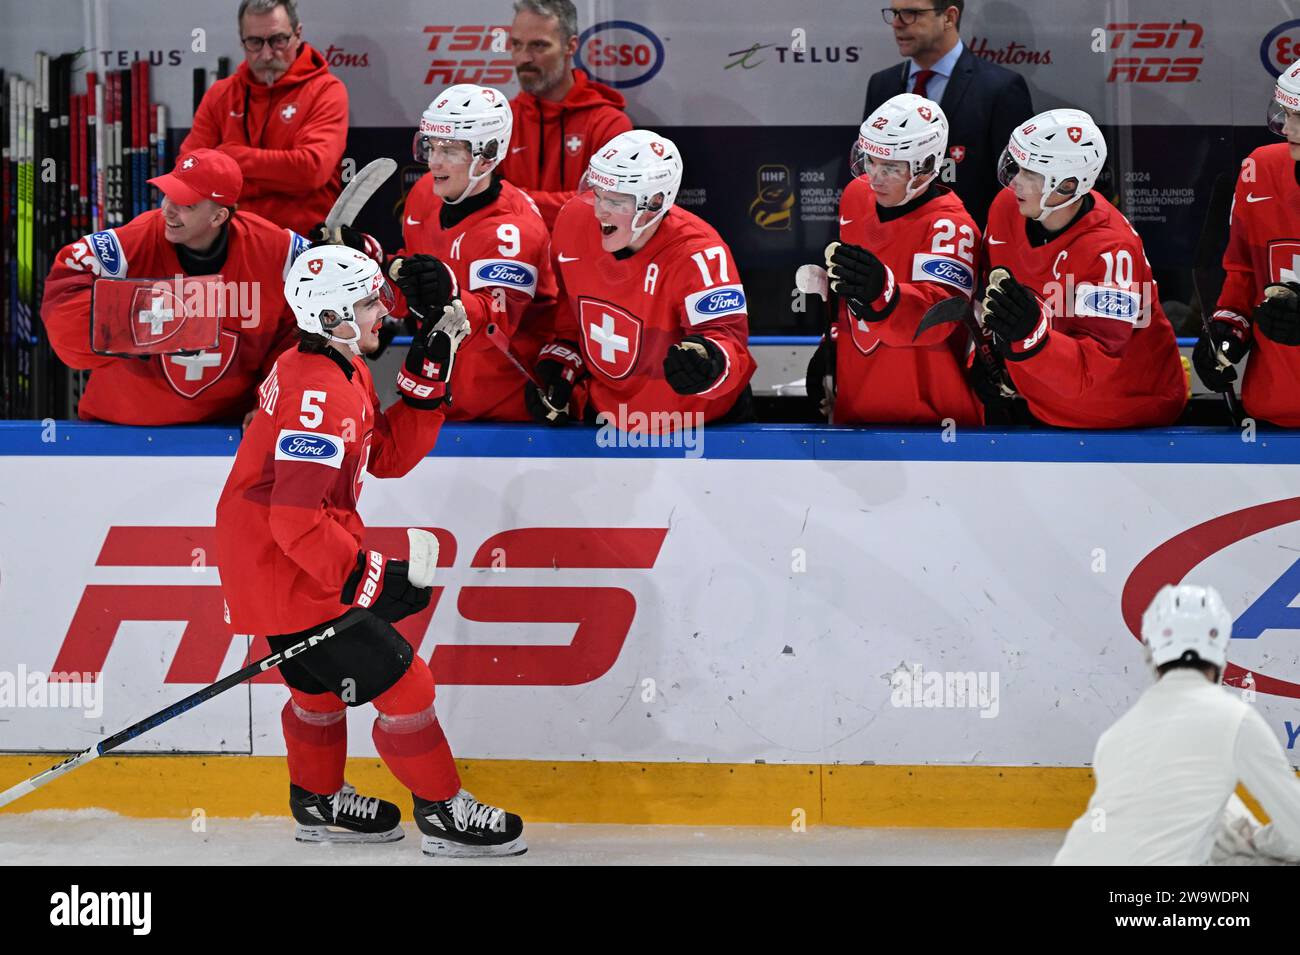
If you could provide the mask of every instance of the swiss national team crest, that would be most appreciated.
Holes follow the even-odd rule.
[[[666,149],[660,141],[653,141],[649,144],[651,149],[658,157],[662,158]]]
[[[218,381],[230,367],[239,347],[238,334],[223,329],[220,333],[219,349],[199,352],[192,355],[165,355],[160,357],[164,374],[168,382],[177,393],[186,398],[194,398]]]
[[[948,151],[949,157],[956,163],[962,162],[966,154],[966,150],[964,146],[957,145],[959,146],[951,146]]]
[[[869,356],[880,347],[881,342],[879,336],[865,321],[848,316],[850,327],[850,336],[855,346],[862,355]]]
[[[1079,143],[1082,138],[1083,132],[1081,127],[1073,126],[1067,128],[1067,134],[1070,140],[1075,143]]]
[[[1300,282],[1300,240],[1280,240],[1270,243],[1268,251],[1269,257],[1269,281],[1275,283]]]
[[[280,111],[280,118],[286,123],[291,122],[298,111],[296,104],[291,103],[284,106]]]
[[[567,153],[572,156],[576,156],[580,154],[583,145],[584,139],[582,135],[574,133],[569,135],[565,140],[565,145]]]
[[[324,260],[320,258],[313,259],[308,259],[307,266],[310,272],[314,275],[318,275],[323,268]]]
[[[932,119],[932,111],[927,106],[918,106],[917,111],[922,118],[928,122]]]
[[[584,348],[589,362],[610,378],[619,379],[627,377],[635,368],[639,352],[642,330],[641,320],[622,309],[599,300],[582,298],[579,301],[579,318]]]

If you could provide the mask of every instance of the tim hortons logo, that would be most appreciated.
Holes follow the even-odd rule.
[[[509,529],[487,536],[467,564],[470,568],[555,569],[571,571],[576,580],[567,586],[460,585],[453,612],[477,624],[572,624],[573,638],[564,645],[425,645],[425,655],[439,683],[470,685],[577,685],[598,679],[616,663],[637,612],[635,594],[621,586],[610,586],[609,570],[624,571],[629,578],[654,568],[668,530],[656,527],[539,527]],[[225,621],[222,587],[211,584],[90,584],[85,587],[52,669],[101,672],[122,623],[132,621],[184,621],[184,631],[163,682],[206,685],[217,680],[233,639],[242,640]],[[216,555],[215,527],[111,526],[95,563],[99,567],[128,568],[195,567],[195,554]],[[428,609],[395,625],[419,653],[447,586],[435,585]],[[369,527],[361,547],[383,553],[404,553],[407,545],[405,527]],[[427,528],[439,538],[439,567],[453,567],[457,560],[457,539],[447,529]],[[271,653],[263,635],[254,638],[245,663]],[[278,683],[282,680],[274,669],[258,676],[251,682]]]

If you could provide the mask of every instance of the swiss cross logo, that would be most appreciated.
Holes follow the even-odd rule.
[[[916,108],[918,113],[927,122],[932,119],[932,112],[928,106],[920,106]]]
[[[655,567],[668,529],[655,527],[529,527],[504,530],[488,536],[470,558],[469,568],[555,569],[568,578],[564,586],[461,586],[452,612],[492,633],[502,624],[535,624],[550,641],[556,624],[570,624],[573,634],[567,644],[427,644],[425,639],[446,587],[435,584],[429,607],[395,625],[417,653],[423,649],[438,684],[568,686],[594,681],[609,671],[619,657],[635,617],[637,598],[610,571],[641,577]],[[216,681],[233,639],[242,640],[225,621],[222,587],[214,584],[88,584],[84,589],[52,670],[102,673],[122,622],[184,620],[185,627],[163,682],[205,685]],[[214,527],[114,526],[110,528],[94,565],[115,568],[193,568],[194,553],[218,554]],[[385,553],[404,553],[407,546],[405,527],[367,528],[361,547]],[[446,529],[428,528],[439,540],[438,567],[454,567],[458,558],[456,537]],[[252,640],[247,663],[271,653],[263,636]],[[269,670],[249,682],[281,683],[278,671]],[[449,632],[449,623],[434,632]]]
[[[496,98],[496,94],[494,90],[485,88],[481,92],[484,98],[490,103],[494,103]]]
[[[951,146],[948,151],[950,158],[952,158],[954,162],[958,163],[962,162],[966,154],[966,150],[964,146]]]
[[[296,104],[288,104],[281,109],[280,114],[283,121],[287,123],[291,121],[298,110]]]
[[[1274,283],[1300,282],[1300,240],[1276,240],[1270,243],[1268,248],[1270,281]]]
[[[437,378],[440,373],[441,369],[440,363],[434,361],[427,358],[424,358],[422,366],[422,373],[424,377],[432,379]]]
[[[1083,133],[1081,127],[1073,126],[1067,128],[1067,135],[1071,141],[1077,144],[1082,139]]]
[[[183,161],[181,165],[183,169],[187,170],[193,168],[196,164],[196,158],[190,157]]]
[[[565,139],[566,152],[570,155],[576,156],[580,153],[584,140],[582,136],[578,134],[572,134]]]
[[[307,266],[310,272],[314,275],[318,275],[321,271],[324,264],[324,260],[320,258],[316,258],[308,260]]]
[[[589,363],[609,378],[620,379],[627,377],[635,369],[639,353],[643,324],[641,320],[620,307],[595,299],[581,298],[579,302],[579,318],[584,346]]]
[[[136,288],[133,297],[133,311],[136,319],[131,325],[131,334],[136,345],[141,346],[158,344],[173,336],[180,328],[179,318],[185,314],[184,306],[171,289],[162,285],[152,288]]]
[[[649,144],[651,149],[658,157],[662,158],[665,152],[665,148],[661,142],[653,141]]]
[[[186,398],[194,398],[217,382],[229,368],[238,350],[239,338],[237,333],[222,329],[220,335],[217,350],[207,350],[191,355],[178,354],[160,356],[165,377],[169,384],[177,393]]]

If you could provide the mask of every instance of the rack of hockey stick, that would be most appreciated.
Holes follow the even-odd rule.
[[[0,374],[0,418],[71,417],[83,376],[68,371],[52,353],[38,317],[45,279],[59,249],[82,235],[121,225],[157,204],[157,194],[146,180],[169,168],[166,107],[150,100],[150,62],[142,59],[125,70],[89,71],[83,54],[71,53],[54,56],[37,52],[32,79],[0,71],[0,146],[3,150],[3,170],[0,176],[0,339],[3,349]]]

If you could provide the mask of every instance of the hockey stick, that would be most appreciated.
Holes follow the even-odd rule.
[[[508,338],[500,327],[493,323],[489,323],[485,330],[485,334],[489,340],[532,385],[538,389],[539,393],[545,394],[545,388],[534,375],[517,356],[511,346]]]
[[[1193,272],[1194,287],[1199,300],[1202,328],[1207,339],[1212,343],[1211,326],[1211,315],[1222,289],[1223,281],[1221,261],[1224,243],[1230,228],[1231,209],[1235,186],[1233,179],[1227,174],[1220,174],[1214,182],[1202,230],[1195,253]],[[1234,386],[1230,384],[1223,394],[1233,425],[1240,428],[1245,416]],[[1225,372],[1230,382],[1236,380],[1237,371],[1222,349],[1229,343],[1224,342],[1214,356],[1218,367]]]
[[[796,289],[806,297],[812,296],[812,301],[825,311],[820,323],[823,327],[822,339],[827,345],[827,369],[823,377],[823,393],[830,398],[831,410],[828,414],[828,423],[833,423],[833,407],[836,384],[837,345],[832,333],[838,314],[838,300],[830,288],[828,273],[823,266],[805,263],[796,270],[795,281]]]
[[[326,217],[325,222],[328,234],[332,237],[343,226],[352,226],[356,216],[373,195],[396,170],[398,164],[390,158],[377,158],[355,173],[346,185]],[[339,236],[336,244],[342,244]]]
[[[266,671],[348,629],[356,623],[366,611],[361,608],[354,608],[333,624],[309,636],[286,650],[269,655],[173,704],[84,750],[43,772],[0,793],[0,808],[9,803],[62,776],[233,687]]]

